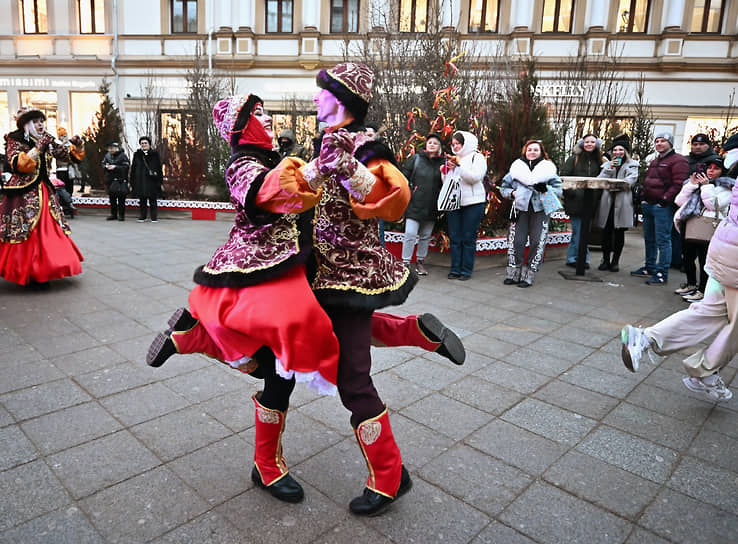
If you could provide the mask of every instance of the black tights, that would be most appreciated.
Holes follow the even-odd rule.
[[[263,375],[264,383],[264,388],[259,397],[259,401],[261,405],[267,408],[284,412],[288,409],[290,396],[295,386],[295,381],[294,377],[288,380],[281,377],[276,373],[276,364],[275,357],[272,351],[266,347],[262,347],[254,354],[254,358],[259,361],[259,369]]]
[[[688,285],[696,285],[700,291],[704,293],[707,281],[707,275],[704,268],[708,249],[708,244],[695,243],[686,241],[682,245],[684,258],[683,262],[687,279]],[[699,261],[699,283],[697,280],[697,269],[694,261]]]
[[[612,264],[617,264],[622,253],[624,246],[625,234],[626,228],[614,228],[614,197],[613,199],[607,221],[603,229],[602,242],[603,261],[608,262],[612,262]],[[609,260],[612,252],[612,261]]]

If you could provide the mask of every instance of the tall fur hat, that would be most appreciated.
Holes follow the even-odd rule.
[[[619,134],[613,138],[610,148],[610,150],[617,146],[622,146],[629,154],[631,151],[631,145],[630,140],[627,134]]]
[[[33,120],[37,119],[41,119],[46,120],[46,116],[42,111],[35,107],[28,105],[30,106],[25,106],[19,109],[15,116],[16,125],[18,129],[23,129],[27,122]]]

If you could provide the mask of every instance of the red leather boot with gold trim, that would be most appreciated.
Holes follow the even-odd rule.
[[[276,498],[283,501],[293,503],[300,502],[304,496],[303,490],[299,483],[290,476],[282,453],[281,436],[284,428],[286,412],[270,409],[261,405],[256,394],[252,397],[255,405],[255,446],[254,461],[255,465],[252,471],[252,481],[261,488],[266,489]]]
[[[396,347],[403,346],[416,346],[443,356],[450,360],[455,364],[462,365],[465,359],[465,349],[460,339],[452,330],[448,328],[433,314],[427,313],[420,315],[402,316],[381,312],[374,312],[372,318],[372,344],[376,346]]]
[[[368,467],[369,475],[363,494],[351,501],[349,507],[352,513],[359,515],[372,516],[380,514],[397,498],[407,492],[412,486],[412,482],[408,473],[402,463],[400,452],[394,439],[386,408],[380,415],[362,422],[355,428],[355,433]]]

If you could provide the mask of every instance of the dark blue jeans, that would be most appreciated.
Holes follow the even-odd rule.
[[[667,278],[672,256],[671,236],[673,217],[673,212],[671,206],[660,207],[656,204],[642,203],[643,221],[643,230],[645,246],[645,267],[652,272],[660,272]]]
[[[451,258],[451,273],[459,274],[465,276],[471,276],[473,271],[476,249],[477,235],[480,223],[484,213],[485,202],[462,207],[458,210],[447,212],[447,217],[449,233]]]

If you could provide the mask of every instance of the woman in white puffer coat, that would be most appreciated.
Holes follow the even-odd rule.
[[[476,249],[477,234],[484,212],[486,200],[486,192],[482,182],[487,171],[486,158],[478,150],[478,138],[469,132],[459,131],[452,136],[451,147],[455,156],[448,159],[441,168],[443,184],[457,177],[460,181],[461,190],[460,209],[447,212],[451,259],[451,269],[448,275],[448,279],[458,279],[464,281],[470,279],[473,271]]]

